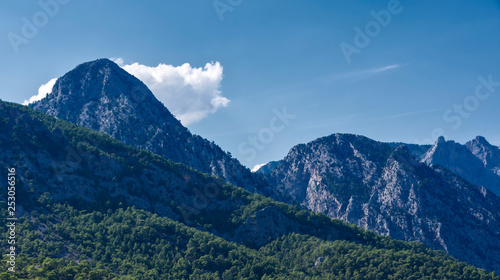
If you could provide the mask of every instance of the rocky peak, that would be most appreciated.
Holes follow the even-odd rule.
[[[81,64],[57,80],[51,93],[45,98],[31,105],[35,109],[45,112],[59,118],[109,134],[114,137],[118,137],[111,123],[124,122],[128,119],[147,125],[153,123],[159,124],[167,122],[178,130],[184,129],[178,120],[174,118],[167,108],[159,101],[155,97],[145,84],[135,77],[124,70],[115,63],[108,59],[99,59],[94,61]]]
[[[233,184],[243,187],[251,191],[269,195],[278,198],[268,186],[247,168],[215,144],[199,136],[191,134],[150,91],[145,84],[108,59],[100,59],[81,64],[57,80],[52,92],[45,98],[31,105],[35,109],[56,117],[94,130],[103,132],[125,143],[140,149],[144,149],[176,162],[182,163],[203,172],[218,176]]]
[[[441,249],[460,259],[479,264],[486,259],[481,257],[483,251],[474,249],[481,247],[482,241],[498,248],[498,227],[495,223],[500,219],[497,213],[499,199],[485,188],[472,185],[445,169],[438,167],[440,161],[450,157],[458,162],[466,159],[463,168],[470,162],[477,161],[481,167],[481,162],[464,147],[458,143],[440,138],[425,156],[432,163],[430,167],[417,160],[407,145],[392,146],[362,136],[349,134],[334,134],[292,148],[287,156],[279,162],[276,168],[265,176],[278,188],[293,197],[297,202],[311,210],[319,212],[380,233],[404,240],[422,242],[435,249]],[[496,259],[490,267],[499,267],[500,260]],[[475,240],[464,240],[464,236],[475,236]]]
[[[416,159],[421,160],[426,153],[433,145],[410,144],[401,142],[389,142],[385,144],[387,144],[391,147],[393,148],[397,148],[399,146],[403,145],[407,147],[412,155],[416,158]]]
[[[496,146],[490,144],[485,138],[481,136],[477,136],[475,139],[468,142],[465,145],[471,152],[473,154],[482,161],[485,167],[489,169],[500,169],[500,148]]]
[[[400,145],[394,149],[391,155],[391,159],[392,158],[400,163],[403,163],[408,165],[409,166],[414,167],[418,165],[419,163],[415,158],[412,153],[410,149],[405,145]]]
[[[465,164],[470,164],[471,162],[476,165],[478,164],[477,159],[470,153],[466,147],[452,140],[446,141],[444,137],[440,136],[437,140],[434,145],[425,155],[422,161],[428,165],[437,164],[442,164],[443,162],[451,160],[463,162]]]
[[[426,153],[422,161],[429,166],[438,165],[443,166],[471,183],[479,186],[483,186],[489,189],[497,195],[500,195],[500,153],[499,148],[493,146],[483,137],[480,136],[464,145],[451,141],[446,141],[441,137],[436,142],[432,148]]]
[[[471,141],[475,141],[482,144],[483,145],[491,145],[486,139],[486,138],[482,136],[478,136],[473,140]]]

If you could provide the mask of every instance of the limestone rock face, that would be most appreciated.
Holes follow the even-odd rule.
[[[477,158],[481,160],[486,168],[494,171],[495,174],[498,174],[498,170],[500,170],[500,147],[495,146],[490,144],[485,138],[481,136],[477,136],[475,139],[468,142],[465,145]]]
[[[288,154],[267,176],[268,180],[282,192],[289,195],[299,203],[311,210],[325,214],[371,230],[403,240],[422,242],[435,249],[440,249],[461,260],[492,270],[500,270],[500,258],[493,252],[500,250],[500,199],[485,187],[473,185],[445,168],[438,166],[430,167],[416,159],[405,145],[394,147],[357,135],[336,134],[293,147]],[[470,160],[482,162],[463,147],[471,156]],[[445,139],[440,139],[438,146]]]
[[[492,145],[483,137],[479,136],[463,145],[452,141],[446,141],[443,137],[439,138],[434,145],[425,155],[422,161],[430,166],[435,165],[440,165],[450,170],[471,183],[476,185],[485,187],[500,197],[500,148]]]
[[[278,198],[271,188],[262,182],[259,175],[253,174],[236,159],[232,157],[213,142],[207,140],[197,135],[191,134],[150,91],[145,84],[108,59],[101,59],[91,62],[83,63],[57,80],[51,93],[45,98],[30,105],[32,108],[61,119],[98,131],[103,132],[125,143],[141,149],[145,149],[172,161],[182,163],[202,172],[208,173],[222,178],[228,182],[255,192]]]

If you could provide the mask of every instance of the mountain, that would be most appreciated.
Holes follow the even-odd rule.
[[[468,149],[478,158],[483,162],[485,168],[489,169],[494,173],[500,176],[500,147],[492,145],[483,137],[477,136],[475,139],[470,141],[465,144]]]
[[[10,233],[4,230],[0,245],[14,252],[16,274],[6,271],[12,264],[3,262],[4,270],[0,275],[2,279],[266,279],[331,279],[336,276],[345,279],[361,278],[382,279],[500,279],[493,274],[460,262],[438,251],[433,251],[421,244],[405,242],[382,236],[325,216],[282,203],[225,183],[221,179],[201,173],[186,166],[122,143],[104,134],[63,121],[19,105],[0,102],[0,172],[1,178],[14,177],[15,187],[15,220],[16,245],[8,244]],[[0,212],[3,217],[13,217],[7,210],[10,194],[5,191],[0,194]]]
[[[386,143],[393,148],[403,145],[407,147],[412,155],[416,158],[420,160],[424,157],[427,152],[432,146],[433,145],[427,145],[411,144],[399,142],[388,142],[390,143]]]
[[[232,157],[213,142],[193,134],[178,121],[161,102],[157,100],[145,84],[108,59],[101,59],[81,64],[57,80],[51,92],[43,99],[30,105],[32,108],[53,116],[94,130],[103,132],[125,143],[141,149],[145,149],[172,161],[185,164],[197,170],[217,176],[231,183],[245,188],[251,191],[274,197],[280,197],[260,179],[259,175],[253,174],[236,159]]]
[[[482,136],[477,136],[475,139],[470,141],[465,144],[468,149],[477,157],[481,160],[486,168],[493,171],[495,174],[500,175],[500,147],[492,145]]]
[[[287,193],[299,203],[309,209],[401,240],[422,242],[432,248],[442,250],[463,261],[491,270],[500,271],[500,259],[497,253],[500,249],[500,198],[485,188],[471,184],[446,169],[439,167],[429,167],[415,158],[404,144],[394,148],[387,144],[375,141],[362,136],[346,134],[336,134],[295,146],[273,171],[266,175],[270,183],[274,185],[282,192]]]
[[[485,187],[500,197],[500,149],[488,143],[484,137],[478,137],[464,145],[451,141],[446,141],[443,136],[439,138],[434,145],[425,155],[422,161],[428,165],[440,165],[450,170],[470,182],[476,185]]]
[[[122,207],[133,206],[188,225],[205,229],[229,240],[253,246],[261,246],[273,239],[287,233],[307,234],[326,239],[341,236],[355,240],[358,232],[346,224],[337,222],[331,223],[327,217],[310,212],[301,212],[297,207],[281,203],[223,182],[220,178],[205,174],[179,163],[175,163],[144,150],[140,150],[116,140],[103,133],[77,126],[69,122],[57,120],[47,115],[10,104],[1,102],[0,107],[1,134],[0,139],[2,150],[0,157],[2,172],[6,172],[8,164],[17,166],[19,173],[17,194],[24,199],[17,206],[28,211],[34,207],[57,202],[66,202],[78,209],[91,210],[111,210]],[[253,226],[260,223],[259,228]]]
[[[413,157],[410,150],[402,146],[393,147],[358,136],[340,135],[327,137],[317,143],[296,146],[284,160],[264,167],[265,172],[252,173],[213,143],[190,133],[147,88],[143,83],[106,58],[79,65],[59,79],[48,96],[30,106],[36,110],[114,137],[119,141],[38,115],[34,119],[45,119],[40,123],[35,121],[30,128],[36,131],[45,125],[47,129],[22,140],[21,133],[31,135],[27,129],[11,135],[25,145],[20,150],[31,159],[27,162],[17,159],[29,172],[25,175],[38,190],[30,204],[54,201],[69,203],[78,210],[89,206],[96,211],[134,206],[234,242],[256,250],[287,234],[307,235],[324,240],[346,240],[369,245],[345,224],[331,223],[324,217],[245,192],[196,170],[220,177],[225,181],[254,192],[284,201],[284,193],[305,207],[402,240],[420,241],[435,249],[443,249],[451,255],[478,266],[498,271],[499,261],[493,252],[500,250],[498,222],[499,208],[498,198],[485,189],[468,183],[443,168],[426,166]],[[46,149],[49,154],[35,152],[39,149]],[[38,165],[47,166],[45,170],[40,170]],[[484,253],[484,247],[493,249]],[[44,143],[51,138],[51,144]]]

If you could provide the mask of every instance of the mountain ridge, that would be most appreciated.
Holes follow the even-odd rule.
[[[214,143],[192,133],[179,122],[162,103],[157,100],[145,84],[121,68],[115,63],[107,59],[99,59],[94,61],[81,64],[58,79],[51,92],[45,98],[30,105],[34,109],[97,131],[103,132],[127,144],[150,151],[173,161],[183,163],[203,172],[218,176],[229,182],[255,192],[276,198],[283,196],[274,192],[257,174],[253,174],[236,159],[231,156]]]
[[[101,133],[60,120],[23,106],[0,102],[0,174],[6,178],[7,166],[16,167],[16,183],[17,207],[24,206],[25,214],[16,222],[23,234],[19,234],[18,254],[24,257],[14,278],[27,279],[42,277],[53,279],[120,279],[134,276],[140,279],[189,279],[196,278],[219,279],[261,279],[278,278],[329,279],[332,275],[345,277],[392,278],[423,277],[465,279],[499,279],[495,275],[459,262],[440,252],[432,251],[421,244],[404,242],[385,237],[319,214],[299,209],[224,183],[218,178],[204,174],[182,164],[173,162],[144,150],[139,150]],[[0,194],[1,215],[7,215],[7,193]],[[6,247],[8,238],[2,238],[1,245]],[[191,208],[198,211],[186,214]],[[0,276],[11,278],[5,272]]]
[[[448,169],[469,182],[476,185],[485,187],[500,197],[500,148],[491,145],[484,137],[479,136],[463,145],[452,140],[446,141],[445,137],[440,137],[424,156],[422,162],[430,166],[436,165],[440,165]]]
[[[479,266],[483,265],[492,270],[500,270],[500,261],[494,254],[487,257],[483,254],[484,248],[500,248],[499,208],[500,199],[486,188],[473,185],[446,169],[437,166],[432,168],[419,161],[404,144],[394,148],[385,143],[375,141],[363,136],[348,134],[332,134],[307,143],[294,146],[283,160],[279,161],[278,166],[266,175],[269,181],[283,192],[288,193],[299,203],[310,210],[326,214],[333,218],[339,218],[350,223],[403,240],[423,242],[432,248],[445,250],[451,255]]]
[[[473,264],[493,270],[499,270],[499,260],[487,253],[481,253],[481,244],[500,249],[498,223],[498,199],[486,189],[472,185],[437,165],[429,167],[419,161],[421,156],[425,157],[432,149],[424,153],[426,146],[410,146],[399,143],[380,143],[363,136],[348,134],[335,134],[317,139],[307,144],[300,144],[292,148],[287,156],[282,161],[270,163],[259,172],[252,173],[215,144],[189,132],[154,96],[144,84],[109,60],[102,59],[79,65],[58,80],[51,93],[45,98],[31,105],[34,109],[107,134],[129,145],[155,153],[167,159],[184,164],[202,172],[209,173],[250,191],[268,196],[281,201],[298,203],[311,210],[329,215],[368,229],[404,240],[424,242],[432,248],[445,250],[452,255]],[[265,208],[245,220],[245,225],[234,234],[251,234],[250,240],[258,245],[266,244],[267,236],[261,230],[250,225],[270,223],[277,220],[294,227],[298,226],[272,208]],[[470,155],[473,161],[482,156],[486,162],[492,162],[488,153],[476,143],[471,146],[477,155]],[[183,209],[189,216],[201,212],[191,205]],[[277,227],[270,232],[273,236],[282,235],[284,228]],[[470,240],[468,234],[478,235],[481,240]],[[205,203],[210,195],[197,195]],[[458,220],[460,229],[453,231],[453,226]],[[437,143],[447,142],[440,138]]]

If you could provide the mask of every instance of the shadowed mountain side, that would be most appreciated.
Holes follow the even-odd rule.
[[[491,145],[482,137],[478,137],[464,145],[451,141],[447,141],[441,136],[421,160],[429,166],[438,165],[445,167],[463,178],[469,182],[479,186],[484,186],[498,196],[500,196],[500,153],[499,148]]]
[[[101,59],[81,64],[57,80],[51,93],[41,100],[30,105],[32,108],[53,116],[94,130],[103,132],[125,143],[141,149],[145,149],[172,161],[182,163],[203,172],[218,176],[226,181],[254,192],[260,193],[274,198],[281,199],[281,195],[277,193],[265,183],[259,175],[253,174],[236,159],[232,157],[213,142],[207,140],[197,135],[191,134],[150,91],[145,84],[108,59]]]

